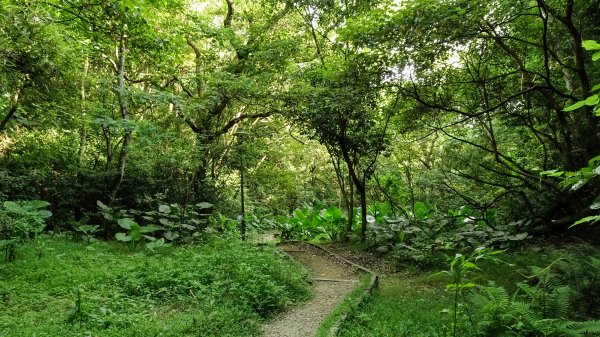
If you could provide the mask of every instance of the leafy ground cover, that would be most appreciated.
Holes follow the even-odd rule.
[[[85,245],[63,240],[44,238],[21,248],[16,262],[0,264],[0,336],[249,336],[260,335],[260,322],[294,303],[310,296],[306,272],[297,264],[285,259],[273,248],[267,246],[255,247],[233,242],[216,241],[201,246],[165,247],[156,251],[129,252],[123,245],[101,242]]]
[[[600,336],[598,304],[600,297],[600,264],[598,248],[585,245],[570,245],[563,247],[529,247],[519,252],[500,254],[501,264],[490,260],[475,261],[477,266],[457,284],[464,286],[455,300],[454,274],[440,272],[436,270],[418,270],[410,267],[410,271],[382,274],[380,280],[380,285],[362,308],[354,312],[350,320],[343,325],[340,336],[456,336]],[[455,309],[457,320],[453,320]]]

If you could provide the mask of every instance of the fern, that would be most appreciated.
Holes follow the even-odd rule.
[[[557,288],[551,293],[549,297],[548,310],[549,317],[567,319],[571,306],[572,296],[573,292],[570,286],[562,286]]]
[[[584,334],[594,336],[600,336],[600,320],[590,320],[592,321],[578,322],[571,322],[568,326],[569,329],[576,331],[581,334]]]

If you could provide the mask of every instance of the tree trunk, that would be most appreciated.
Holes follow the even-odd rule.
[[[126,36],[125,34],[121,34],[119,46],[118,73],[118,82],[117,93],[122,119],[125,123],[130,120],[128,104],[125,95],[125,82],[124,84],[125,76],[125,44]],[[132,136],[132,127],[126,124],[119,158],[117,174],[112,184],[109,194],[109,204],[113,201],[117,194],[124,177],[126,160],[129,146]]]
[[[367,222],[367,212],[366,189],[366,185],[363,180],[363,184],[360,184],[356,186],[358,191],[360,195],[361,217],[361,232],[360,239],[363,244],[366,240]]]
[[[360,195],[361,217],[361,234],[360,241],[365,243],[366,239],[367,218],[366,209],[366,187],[364,174],[360,179],[355,168],[354,163],[351,158],[346,144],[342,140],[340,143],[340,147],[342,154],[342,156],[347,166],[350,176]]]
[[[350,234],[351,232],[352,234],[352,229],[354,217],[354,185],[350,176],[349,174],[349,187],[350,191],[347,200],[348,221],[346,225],[346,226],[342,240],[343,242],[347,242],[349,240]]]

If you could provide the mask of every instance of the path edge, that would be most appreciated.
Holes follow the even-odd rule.
[[[378,285],[379,279],[378,275],[370,269],[351,261],[322,246],[310,242],[302,241],[288,241],[284,243],[299,243],[308,245],[322,251],[347,264],[361,271],[370,275],[370,281],[365,289],[349,307],[349,309],[341,313],[337,319],[330,328],[328,334],[329,337],[336,337],[343,323],[348,319],[351,312],[362,306],[366,299]]]

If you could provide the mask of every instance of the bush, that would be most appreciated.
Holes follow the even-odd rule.
[[[218,241],[204,246],[200,251],[175,250],[170,257],[178,262],[167,268],[159,264],[149,265],[142,269],[138,268],[133,272],[133,277],[117,277],[114,281],[115,285],[121,287],[125,293],[131,296],[138,296],[152,298],[163,301],[178,301],[191,297],[212,301],[217,301],[221,304],[242,306],[262,317],[267,317],[283,309],[296,298],[306,298],[309,294],[306,287],[307,282],[306,275],[291,272],[281,259],[274,259],[276,251],[269,247],[256,247]]]
[[[51,204],[44,201],[34,200],[30,201],[17,202],[7,201],[0,207],[0,248],[4,249],[5,253],[5,261],[13,261],[16,257],[16,249],[25,242],[34,238],[43,231],[45,225],[44,220],[52,215],[50,211],[43,209]]]

